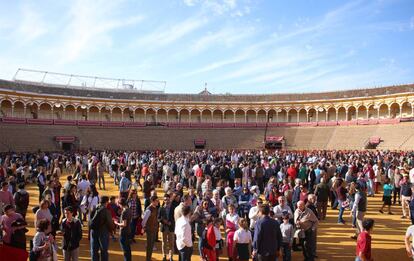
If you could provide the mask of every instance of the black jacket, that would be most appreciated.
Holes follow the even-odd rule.
[[[164,206],[160,207],[158,214],[158,220],[160,223],[160,230],[161,232],[165,232],[169,231],[170,232],[174,232],[175,228],[174,209],[173,205],[171,204],[168,213],[166,206]],[[172,224],[168,225],[167,226],[167,222],[169,222]]]
[[[266,256],[269,255],[275,255],[279,251],[282,244],[282,236],[279,223],[275,220],[269,217],[270,216],[266,216],[261,218],[256,222],[255,229],[253,244],[253,249],[255,249],[258,254]]]
[[[81,224],[79,220],[74,218],[73,217],[72,222],[68,222],[65,217],[62,221],[60,229],[61,230],[63,234],[63,238],[62,243],[63,244],[62,248],[67,251],[71,251],[79,247],[79,243],[82,238],[82,228]]]

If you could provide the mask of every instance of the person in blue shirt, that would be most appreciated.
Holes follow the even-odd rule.
[[[379,211],[380,213],[384,213],[383,210],[386,205],[388,208],[388,214],[390,215],[394,214],[391,211],[391,201],[393,189],[393,187],[390,183],[390,179],[387,177],[386,176],[385,181],[383,187],[383,204],[380,210]]]
[[[128,198],[129,190],[131,186],[131,181],[126,177],[125,172],[122,172],[121,175],[121,179],[119,183],[120,197],[120,198],[124,198],[126,199]]]

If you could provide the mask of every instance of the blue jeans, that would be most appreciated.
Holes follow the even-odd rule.
[[[289,243],[282,243],[283,259],[283,261],[291,261],[291,246],[290,248]]]
[[[339,200],[338,201],[339,208],[338,223],[340,223],[344,222],[343,215],[345,208],[342,207],[342,203],[345,201]]]
[[[352,225],[355,226],[356,226],[356,219],[355,215],[352,215]]]
[[[191,257],[193,250],[193,248],[191,247],[184,247],[183,249],[179,250],[180,260],[183,261],[191,261]]]
[[[203,249],[202,251],[203,240],[201,236],[199,236],[198,247],[200,257],[201,256],[203,256]]]
[[[121,232],[120,238],[120,242],[121,248],[123,251],[124,257],[124,261],[131,261],[131,254],[130,239],[129,235],[122,233]]]
[[[96,232],[93,230],[91,230],[90,242],[91,248],[91,253],[92,261],[108,261],[108,256],[109,238],[109,234],[108,232],[104,233],[100,233]],[[99,256],[99,252],[100,250],[100,254]]]
[[[134,239],[136,233],[136,229],[138,218],[137,216],[137,218],[133,218],[131,221],[130,225],[131,233],[129,236],[130,236],[130,239]]]
[[[374,195],[374,185],[375,187],[374,182],[372,179],[368,179],[368,195]]]

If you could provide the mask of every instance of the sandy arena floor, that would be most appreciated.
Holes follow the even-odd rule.
[[[405,253],[404,240],[405,230],[410,224],[408,219],[402,220],[400,217],[402,213],[400,206],[393,206],[392,209],[394,216],[379,213],[378,210],[381,205],[382,195],[377,195],[373,198],[369,198],[367,217],[375,219],[375,225],[373,235],[372,249],[374,260],[409,260]],[[318,230],[318,239],[317,248],[318,260],[354,260],[356,242],[350,238],[354,231],[350,226],[351,219],[349,215],[349,210],[345,212],[344,217],[347,223],[346,225],[337,225],[337,220],[338,210],[329,210],[327,219],[320,224]],[[145,260],[145,235],[137,238],[137,243],[132,245],[132,250],[133,260]],[[87,238],[87,229],[84,227],[84,236],[81,242],[80,256],[80,260],[90,260],[90,247]],[[123,255],[118,242],[110,242],[110,261],[123,260]],[[113,180],[106,173],[106,180],[107,190],[103,191],[99,191],[101,195],[118,195],[118,190],[113,184]],[[26,188],[30,194],[30,209],[36,205],[38,201],[38,190],[36,185],[30,185]],[[35,232],[33,226],[33,214],[29,209],[28,214],[28,220],[29,226],[28,239],[32,238]],[[162,260],[161,247],[161,243],[156,243],[157,250],[154,251],[153,260]],[[301,252],[294,252],[292,260],[303,260]],[[194,251],[192,260],[200,260],[196,251]],[[62,253],[63,252],[59,251],[59,260],[63,260]],[[64,184],[66,176],[62,176],[60,181]],[[59,245],[61,244],[61,237],[57,236],[57,240]],[[227,260],[225,254],[219,260]],[[163,196],[160,189],[158,197]],[[174,256],[174,260],[178,260],[178,256]],[[142,199],[142,193],[138,192],[141,199]]]

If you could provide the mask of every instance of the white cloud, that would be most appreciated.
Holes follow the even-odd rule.
[[[195,6],[197,4],[198,0],[183,0],[184,4],[188,6]]]
[[[62,32],[61,46],[56,49],[52,50],[52,52],[57,54],[61,63],[67,63],[75,61],[81,56],[94,50],[98,50],[100,46],[108,46],[112,43],[111,31],[127,26],[134,25],[142,21],[144,17],[139,15],[126,17],[114,17],[114,10],[119,7],[120,2],[114,1],[110,2],[104,1],[87,1],[77,0],[72,6],[69,12],[69,22]]]
[[[321,50],[311,52],[290,46],[288,47],[280,48],[277,52],[269,53],[268,54],[258,58],[236,70],[231,72],[223,77],[222,80],[231,80],[243,78],[248,80],[244,80],[243,83],[266,83],[277,79],[284,76],[293,75],[298,75],[302,72],[322,65],[322,61],[325,54]]]
[[[225,27],[218,31],[214,32],[210,32],[206,35],[203,36],[194,42],[191,48],[195,52],[199,52],[207,49],[213,46],[216,47],[221,44],[227,47],[231,47],[244,39],[251,37],[255,33],[255,29],[252,27],[241,28],[229,27]]]
[[[163,26],[163,27],[155,30],[155,32],[149,34],[138,38],[136,42],[139,46],[143,46],[149,48],[151,48],[168,45],[173,43],[190,34],[201,27],[205,25],[208,21],[206,18],[195,16],[180,22],[176,24],[171,25],[167,27]]]
[[[192,76],[198,74],[204,73],[218,69],[229,65],[236,64],[245,60],[250,56],[246,53],[242,53],[237,56],[227,59],[215,62],[214,62],[203,67],[190,72],[184,75],[184,77],[187,77]]]
[[[207,12],[212,12],[213,14],[220,15],[226,14],[226,13],[235,11],[233,15],[237,15],[242,16],[250,12],[250,8],[248,6],[244,6],[243,8],[238,9],[239,5],[237,0],[183,0],[183,3],[188,6],[192,7],[198,5]]]
[[[23,4],[22,9],[21,18],[17,28],[15,37],[19,39],[19,43],[24,43],[29,42],[47,33],[48,29],[46,24],[39,13],[35,11],[33,7],[27,4]]]

